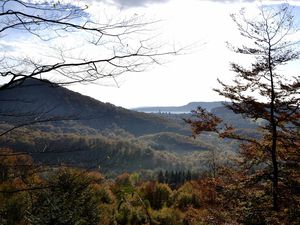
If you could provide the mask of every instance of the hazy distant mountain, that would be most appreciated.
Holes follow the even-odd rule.
[[[13,88],[0,92],[0,122],[19,124],[41,119],[54,118],[64,118],[68,120],[74,120],[82,125],[95,129],[100,130],[111,128],[120,128],[135,135],[140,135],[166,131],[170,131],[183,132],[181,128],[171,120],[153,115],[128,110],[121,107],[117,107],[109,103],[104,103],[59,86],[48,81],[42,81],[34,79],[27,79],[24,83],[17,82]]]
[[[211,111],[211,109],[222,106],[222,102],[220,101],[217,101],[213,102],[191,102],[185,105],[181,106],[166,106],[148,107],[144,107],[134,108],[133,110],[140,112],[153,113],[160,113],[158,112],[165,113],[177,113],[175,114],[182,113],[189,113],[193,110],[197,108],[199,106],[206,109],[206,110]]]

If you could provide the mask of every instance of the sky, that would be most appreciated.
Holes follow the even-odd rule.
[[[251,12],[260,2],[252,0],[207,0],[133,0],[84,0],[89,6],[87,12],[96,17],[99,12],[118,16],[143,15],[151,20],[160,20],[157,26],[158,40],[162,43],[179,47],[190,46],[184,54],[163,59],[162,65],[152,65],[145,71],[137,73],[126,73],[113,80],[101,80],[96,84],[90,84],[84,85],[80,84],[68,86],[69,89],[92,97],[103,102],[107,102],[127,108],[132,108],[146,106],[181,106],[193,101],[221,101],[225,100],[211,89],[219,87],[217,79],[227,82],[233,79],[234,75],[229,69],[229,61],[239,61],[241,57],[236,55],[226,47],[226,42],[237,44],[241,43],[239,34],[230,16],[231,13],[236,13],[244,6]],[[290,5],[300,6],[300,1],[288,1]],[[277,4],[283,1],[264,1],[264,4]],[[293,64],[293,71],[299,70],[298,64]],[[300,15],[299,7],[295,7],[296,12]],[[2,49],[6,43],[2,42]]]

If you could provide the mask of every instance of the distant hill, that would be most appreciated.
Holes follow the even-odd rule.
[[[240,114],[236,114],[225,106],[220,106],[222,107],[217,107],[212,109],[211,112],[222,119],[224,123],[225,123],[234,127],[234,128],[241,129],[248,129],[255,130],[258,128],[258,124],[257,122],[245,117],[244,117]]]
[[[244,117],[240,114],[236,114],[225,106],[223,102],[192,102],[184,106],[178,107],[152,107],[140,108],[134,109],[138,111],[142,111],[151,115],[156,115],[162,118],[170,119],[183,127],[187,126],[183,119],[187,119],[192,117],[191,111],[197,109],[199,106],[205,109],[214,114],[223,120],[223,122],[234,127],[238,129],[257,129],[259,123]],[[190,108],[190,111],[185,111],[183,110]]]
[[[211,109],[222,106],[222,102],[220,101],[217,101],[213,102],[191,102],[185,105],[181,106],[172,106],[144,107],[135,108],[131,109],[139,112],[154,113],[160,113],[158,112],[165,113],[177,113],[175,114],[184,113],[189,113],[193,110],[197,108],[199,106],[206,109],[206,110],[211,111]]]
[[[0,133],[5,132],[15,126],[20,127],[7,135],[0,136],[0,147],[9,147],[17,151],[27,151],[36,162],[51,165],[66,165],[81,166],[87,168],[101,168],[102,173],[117,173],[127,171],[167,169],[171,170],[184,169],[204,169],[207,153],[212,148],[216,148],[216,144],[223,149],[231,149],[232,143],[223,142],[214,136],[204,136],[195,140],[190,137],[191,131],[181,118],[191,116],[187,114],[179,114],[178,112],[187,112],[200,106],[212,111],[223,114],[227,117],[237,119],[226,112],[222,112],[221,102],[194,102],[181,107],[176,107],[176,114],[160,114],[139,112],[118,107],[109,103],[105,103],[69,90],[45,80],[28,79],[23,82],[19,81],[13,84],[9,89],[0,92]],[[34,123],[41,120],[49,122]],[[21,124],[27,124],[24,128]]]
[[[46,80],[44,81],[33,79],[28,79],[23,82],[17,82],[9,89],[0,92],[0,102],[5,102],[5,104],[0,104],[0,123],[12,123],[16,125],[37,120],[41,120],[49,118],[55,118],[69,120],[73,120],[80,124],[97,130],[101,130],[115,128],[120,128],[137,136],[147,134],[165,131],[169,131],[187,133],[178,125],[171,120],[153,115],[133,111],[120,107],[115,106],[109,103],[104,103],[87,96],[85,96],[54,84]]]

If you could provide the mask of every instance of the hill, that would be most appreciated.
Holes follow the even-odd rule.
[[[248,118],[244,117],[240,114],[236,114],[225,106],[220,106],[222,107],[217,107],[212,109],[211,112],[222,119],[224,123],[225,123],[232,126],[237,129],[251,129],[251,130],[259,128],[258,127],[258,122],[256,122]]]
[[[0,106],[0,134],[14,127],[19,127],[8,134],[0,136],[0,147],[9,147],[16,151],[28,152],[37,163],[52,165],[69,165],[90,168],[100,168],[103,173],[117,173],[127,171],[164,169],[182,169],[187,168],[187,162],[199,168],[199,162],[189,155],[179,157],[178,152],[186,152],[205,149],[192,143],[189,137],[183,135],[190,133],[175,120],[155,115],[137,112],[118,107],[108,103],[104,103],[59,86],[48,81],[30,80],[16,82],[10,89],[0,92],[0,101],[5,103]],[[155,134],[166,132],[171,139],[165,142]],[[34,123],[38,121],[48,121],[41,123]],[[170,144],[179,137],[176,143]],[[150,141],[151,134],[155,138]],[[157,148],[160,144],[164,149]],[[152,143],[157,140],[157,145]],[[175,148],[177,152],[172,153]]]
[[[183,121],[181,116],[190,116],[186,114],[152,114],[134,111],[115,106],[109,103],[104,103],[64,88],[45,80],[29,79],[23,82],[18,80],[10,89],[0,92],[0,102],[6,102],[0,106],[0,134],[14,127],[20,127],[8,134],[0,136],[0,147],[9,147],[15,150],[29,153],[37,163],[52,165],[69,165],[90,168],[100,168],[103,173],[118,173],[126,171],[149,170],[157,170],[161,169],[176,170],[192,169],[196,170],[206,168],[208,153],[212,148],[225,149],[231,149],[233,145],[218,139],[214,136],[203,136],[195,140],[189,137],[190,131]],[[219,109],[211,107],[222,104],[218,103],[204,103],[210,110]],[[189,103],[184,110],[198,107],[199,103]],[[221,109],[215,112],[223,113]],[[38,121],[47,121],[42,123]]]
[[[193,151],[206,151],[213,147],[207,144],[202,141],[186,136],[174,133],[164,132],[161,133],[159,133],[147,135],[140,137],[139,140],[144,141],[142,142],[146,143],[154,149],[159,150],[169,151],[173,152],[182,153]]]
[[[104,103],[59,86],[48,81],[42,81],[34,79],[28,79],[23,82],[19,81],[14,84],[11,88],[0,92],[0,102],[5,102],[5,104],[1,104],[0,111],[0,122],[5,123],[11,123],[17,125],[24,123],[31,123],[32,121],[45,120],[65,121],[70,120],[76,121],[80,125],[99,130],[111,129],[116,127],[138,136],[141,135],[165,131],[188,133],[172,120],[148,114],[128,110],[121,107],[117,107],[109,103]]]
[[[218,101],[214,102],[191,102],[185,105],[181,106],[168,106],[148,107],[142,107],[131,109],[139,112],[154,113],[160,113],[158,112],[165,113],[174,113],[178,114],[183,113],[189,113],[193,110],[197,108],[199,106],[206,109],[206,110],[210,111],[214,108],[221,106],[222,106],[222,102],[221,101]]]

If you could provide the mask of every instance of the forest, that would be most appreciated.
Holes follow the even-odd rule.
[[[257,17],[249,17],[246,8],[230,16],[242,38],[246,39],[246,44],[228,46],[236,55],[249,57],[248,65],[233,61],[229,66],[235,76],[231,83],[218,80],[219,86],[214,88],[215,92],[228,100],[221,106],[211,108],[197,107],[189,114],[154,113],[150,114],[129,110],[96,100],[68,90],[63,85],[77,83],[86,84],[125,73],[142,71],[148,66],[159,62],[160,57],[180,54],[181,49],[164,50],[148,43],[149,39],[136,40],[136,35],[152,22],[144,22],[135,17],[114,23],[103,24],[92,21],[84,12],[88,7],[57,3],[37,3],[29,1],[8,0],[0,2],[0,39],[10,34],[5,32],[14,29],[38,37],[42,43],[71,34],[90,39],[87,44],[99,50],[107,49],[102,55],[79,56],[67,55],[71,50],[55,49],[58,61],[30,58],[8,57],[1,52],[0,76],[6,79],[0,88],[0,224],[7,225],[186,225],[244,224],[249,225],[279,224],[294,225],[300,224],[300,76],[291,76],[282,68],[300,58],[298,34],[292,7],[288,4],[257,7]],[[58,79],[49,80],[49,73]],[[84,23],[80,23],[82,18],[88,18]]]

